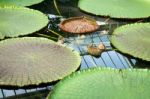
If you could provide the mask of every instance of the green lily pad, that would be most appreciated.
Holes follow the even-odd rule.
[[[150,74],[149,70],[135,70],[137,69],[121,70],[109,69],[93,68],[95,69],[91,69],[77,72],[67,77],[61,81],[57,84],[56,85],[52,91],[48,96],[47,99],[149,99],[150,95],[149,93],[150,87],[149,88],[150,80]]]
[[[122,52],[128,54],[129,54],[135,57],[140,58],[147,61],[150,61],[150,49],[149,51],[150,47],[150,24],[148,23],[137,23],[133,24],[129,24],[118,28],[114,31],[112,38],[111,36],[111,40],[112,44]]]
[[[78,7],[79,5],[79,8],[89,13],[95,14],[96,15],[105,16],[109,16],[113,18],[124,18],[131,19],[146,18],[150,17],[150,0],[79,0]]]
[[[60,45],[50,40],[43,38],[29,37],[26,37],[22,38],[16,38],[4,40],[0,42],[0,86],[5,86],[22,87],[32,85],[38,85],[42,83],[48,83],[59,80],[75,71],[79,66],[81,61],[81,59],[79,53],[71,49],[66,47],[67,46]]]
[[[0,0],[0,5],[12,5],[25,6],[30,6],[41,2],[45,0]]]
[[[0,7],[0,39],[3,39],[5,37],[16,37],[22,35],[26,35],[37,31],[41,29],[47,25],[48,24],[48,20],[47,16],[46,16],[42,13],[36,10],[33,10],[28,8],[12,6],[6,6],[4,7]]]

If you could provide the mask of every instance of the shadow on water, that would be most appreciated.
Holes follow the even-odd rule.
[[[134,66],[136,68],[145,68],[150,69],[150,62],[141,60],[139,59],[138,58]]]

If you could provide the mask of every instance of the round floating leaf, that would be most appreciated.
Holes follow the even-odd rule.
[[[41,2],[45,0],[0,0],[0,5],[4,5],[8,4],[9,5],[13,5],[24,6],[28,6],[36,4]]]
[[[67,77],[58,83],[54,88],[47,98],[48,99],[149,99],[150,95],[150,91],[149,93],[150,88],[149,83],[150,85],[150,72],[147,70],[130,70],[132,69],[126,70],[119,70],[95,68],[96,69],[92,69],[76,72],[78,73],[74,73],[68,77]]]
[[[0,7],[0,39],[3,39],[5,37],[16,37],[20,35],[24,35],[32,33],[37,31],[41,29],[48,24],[48,18],[42,13],[38,11],[22,7],[8,6],[4,6],[6,7]]]
[[[99,26],[94,19],[93,19],[86,17],[73,17],[68,19],[67,19],[61,22],[59,26],[62,30],[66,32],[79,34],[84,33],[88,33],[96,31],[99,27]]]
[[[96,14],[94,15],[109,16],[115,18],[125,18],[129,19],[144,18],[150,17],[150,0],[79,0],[79,3],[78,4],[79,8],[89,13]]]
[[[123,26],[118,28],[115,30],[111,39],[112,44],[122,52],[128,54],[132,55],[132,56],[140,58],[144,60],[150,61],[150,49],[149,51],[150,47],[150,24],[148,23],[135,23],[137,24],[132,24]]]
[[[31,38],[27,37],[29,38],[17,38],[5,40],[0,42],[0,86],[6,86],[21,87],[31,85],[38,85],[42,83],[47,83],[61,79],[77,69],[79,67],[81,60],[79,54],[75,51],[62,45],[60,45],[50,40],[43,38],[35,38],[33,37]]]

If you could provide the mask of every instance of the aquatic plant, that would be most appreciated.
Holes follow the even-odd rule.
[[[59,80],[75,71],[80,66],[81,60],[80,55],[75,51],[63,45],[58,44],[55,42],[45,38],[29,37],[25,37],[21,38],[15,38],[4,40],[0,42],[0,86],[5,86],[22,87],[32,85],[38,85],[44,83],[48,83]]]

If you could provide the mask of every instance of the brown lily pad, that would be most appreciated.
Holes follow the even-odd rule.
[[[53,82],[60,80],[73,72],[80,66],[81,60],[79,53],[69,48],[64,45],[62,45],[55,43],[55,42],[45,38],[29,37],[24,37],[22,38],[16,38],[4,40],[0,42],[0,88],[3,87],[8,87],[8,88],[12,87],[19,88],[31,86],[36,86]]]
[[[62,30],[66,32],[79,34],[86,33],[94,32],[94,31],[98,30],[99,26],[94,19],[89,18],[82,16],[84,17],[73,17],[65,20],[61,22],[59,26]]]

